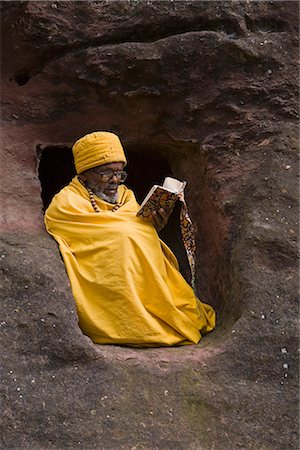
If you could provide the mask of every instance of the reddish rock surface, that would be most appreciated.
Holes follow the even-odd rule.
[[[2,106],[1,223],[1,282],[5,295],[1,324],[3,340],[2,403],[3,448],[60,449],[71,447],[90,449],[262,449],[266,450],[298,448],[297,275],[297,216],[298,75],[296,64],[298,53],[298,2],[113,1],[85,2],[78,1],[50,2],[20,2],[2,2]],[[167,170],[188,182],[187,198],[198,233],[197,285],[201,298],[217,307],[219,327],[198,345],[184,348],[137,349],[109,346],[96,346],[78,329],[76,313],[64,269],[56,245],[44,231],[43,224],[40,176],[44,191],[49,170],[51,187],[64,183],[72,172],[67,150],[77,138],[93,130],[111,130],[120,136],[131,158],[132,183],[142,197],[141,173],[150,184]],[[171,241],[175,231],[172,227],[164,233]]]

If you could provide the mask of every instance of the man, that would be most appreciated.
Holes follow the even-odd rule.
[[[106,132],[97,132],[86,135],[73,145],[73,152],[77,176],[54,197],[45,215],[46,230],[57,240],[64,261],[77,307],[80,328],[96,343],[105,344],[122,344],[134,346],[166,346],[198,343],[202,335],[212,330],[215,325],[215,313],[210,306],[202,303],[196,298],[192,289],[180,274],[176,259],[170,250],[159,238],[157,233],[167,222],[168,216],[162,209],[152,216],[152,223],[136,216],[139,206],[132,191],[122,184],[125,180],[127,175],[124,169],[126,159],[120,140],[116,135]]]

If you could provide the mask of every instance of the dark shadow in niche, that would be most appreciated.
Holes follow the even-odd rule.
[[[54,195],[69,183],[76,173],[72,153],[69,147],[63,146],[54,146],[42,147],[38,144],[37,148],[38,166],[38,174],[41,185],[41,195],[43,203],[44,212],[49,205]]]
[[[71,148],[66,146],[50,146],[44,147],[37,145],[38,167],[38,174],[41,185],[41,194],[44,211],[47,209],[54,195],[69,183],[76,174]],[[129,174],[128,178],[126,182],[127,187],[133,190],[139,203],[141,203],[146,194],[153,184],[161,184],[166,176],[173,176],[170,165],[166,159],[156,154],[149,150],[144,150],[139,148],[137,152],[132,149],[127,150],[128,165],[127,170]],[[173,212],[166,227],[161,231],[160,236],[165,243],[172,249],[178,260],[181,272],[188,282],[190,282],[190,272],[187,258],[181,237],[179,224],[180,202],[175,207]]]
[[[14,74],[13,79],[19,86],[23,86],[23,85],[27,84],[30,79],[30,75],[28,71],[25,69],[23,69]]]

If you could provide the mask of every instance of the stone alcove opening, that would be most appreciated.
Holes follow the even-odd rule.
[[[126,145],[126,152],[128,161],[127,170],[129,175],[126,185],[134,191],[140,203],[153,184],[161,184],[165,176],[173,176],[179,179],[188,181],[186,193],[190,213],[197,231],[197,252],[196,293],[202,300],[212,305],[219,313],[218,324],[227,329],[240,317],[240,307],[232,294],[230,284],[230,266],[228,258],[228,246],[229,238],[226,217],[214,190],[210,172],[207,168],[207,155],[199,147],[186,143],[176,147],[153,145],[147,147],[138,145]],[[52,198],[63,186],[67,185],[75,174],[71,146],[37,146],[38,164],[38,173],[42,189],[41,193],[44,209],[48,206]],[[178,202],[169,222],[160,235],[175,254],[179,262],[181,272],[187,281],[191,279],[189,267],[180,232],[179,219],[180,203]]]
[[[67,185],[76,174],[71,148],[67,146],[44,146],[38,145],[37,149],[38,163],[38,174],[41,186],[41,194],[43,205],[44,212],[49,205],[54,195]],[[126,183],[127,187],[133,190],[138,201],[141,202],[153,184],[161,184],[166,176],[174,176],[172,169],[167,159],[157,154],[150,150],[131,147],[127,147],[126,152],[128,163],[125,170],[129,173]],[[175,254],[179,262],[181,272],[189,283],[191,278],[188,262],[183,244],[181,239],[179,221],[180,205],[178,201],[166,227],[161,231],[160,236],[163,240],[172,250]]]

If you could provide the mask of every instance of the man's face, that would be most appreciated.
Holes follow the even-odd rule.
[[[85,171],[80,174],[81,178],[90,189],[99,197],[108,202],[113,203],[117,202],[117,190],[121,181],[115,174],[107,180],[106,177],[113,174],[113,172],[122,171],[124,167],[124,162],[114,162],[92,168]]]

